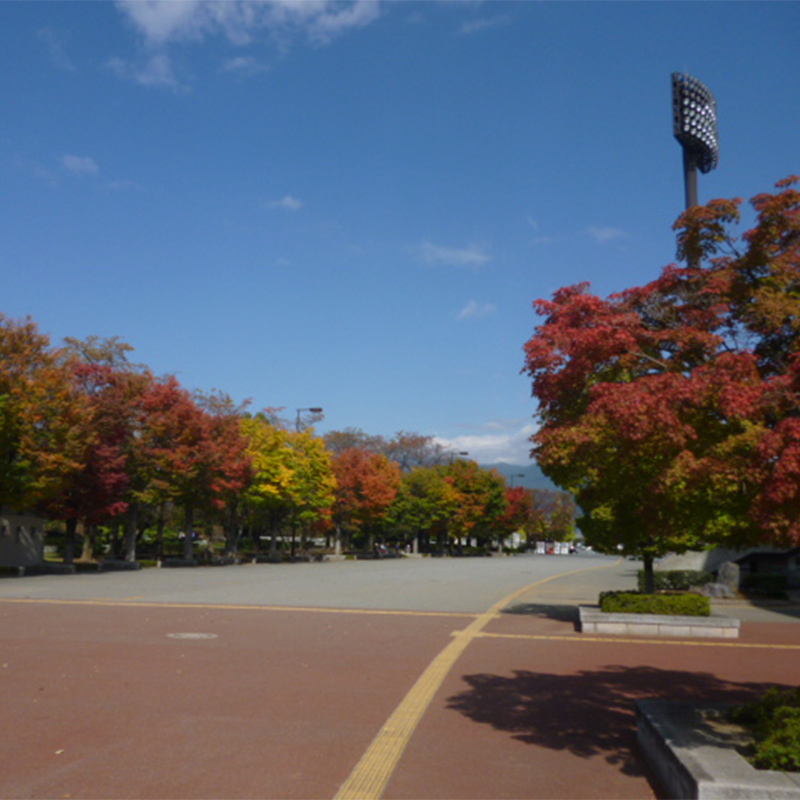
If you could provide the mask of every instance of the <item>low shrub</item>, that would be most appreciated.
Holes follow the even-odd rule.
[[[275,563],[282,563],[284,559],[280,552],[269,552],[267,553],[260,553],[255,556],[255,562],[259,564],[266,563],[274,564]]]
[[[733,721],[746,726],[753,732],[755,741],[753,754],[747,759],[758,769],[800,772],[800,689],[784,690],[773,688],[757,701],[732,709],[729,716]]]
[[[654,575],[655,590],[686,591],[695,586],[700,586],[714,581],[714,577],[711,573],[701,570],[655,570]],[[638,579],[638,588],[640,592],[645,592],[645,570],[639,570],[637,575]]]
[[[634,592],[602,592],[599,600],[601,611],[607,613],[623,613],[691,616],[711,616],[710,598],[693,594],[674,595],[642,594]]]

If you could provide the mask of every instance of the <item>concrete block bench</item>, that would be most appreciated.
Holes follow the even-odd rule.
[[[580,632],[605,634],[653,636],[699,637],[739,638],[740,620],[735,618],[720,616],[701,617],[615,613],[603,613],[596,607],[579,606],[579,618]]]
[[[704,718],[704,711],[720,711],[724,707],[716,706],[698,708],[694,704],[649,700],[636,701],[638,745],[647,763],[667,797],[706,800],[800,800],[800,774],[754,769],[737,750],[735,733],[715,728]]]

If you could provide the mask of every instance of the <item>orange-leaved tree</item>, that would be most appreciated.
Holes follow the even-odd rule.
[[[77,391],[69,371],[60,363],[58,351],[51,348],[49,338],[40,332],[32,320],[17,322],[0,314],[0,502],[20,510],[32,510],[60,496],[65,490],[71,477],[83,468],[88,448],[91,444],[90,411],[83,395]]]
[[[471,460],[458,459],[446,467],[440,467],[446,480],[456,493],[455,511],[448,523],[448,533],[450,538],[459,541],[463,538],[469,539],[474,538],[479,543],[487,544],[491,539],[500,537],[504,534],[498,524],[507,507],[506,490],[506,481],[496,469],[488,469]]]
[[[333,458],[333,469],[337,484],[335,494],[334,515],[337,543],[341,540],[342,534],[359,533],[365,535],[365,548],[372,551],[374,535],[379,529],[396,497],[401,481],[401,471],[398,465],[384,455],[359,448],[348,448]]]

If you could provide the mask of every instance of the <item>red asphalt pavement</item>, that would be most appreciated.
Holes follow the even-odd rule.
[[[5,723],[0,730],[0,798],[333,798],[386,720],[433,659],[476,615],[120,604],[0,600],[0,701]],[[581,635],[562,607],[538,607],[492,619],[456,662],[418,726],[383,796],[389,798],[647,798],[657,796],[636,748],[633,701],[642,698],[742,701],[772,684],[800,684],[800,623],[744,623],[740,640],[651,640]]]

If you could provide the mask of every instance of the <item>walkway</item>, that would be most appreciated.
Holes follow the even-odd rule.
[[[585,637],[574,630],[574,603],[596,600],[597,589],[628,585],[636,565],[605,560],[544,558],[534,567],[519,559],[486,560],[483,574],[473,565],[401,567],[359,562],[353,570],[334,572],[340,564],[224,568],[206,573],[207,601],[201,600],[196,571],[181,571],[171,592],[156,570],[122,582],[31,578],[0,580],[0,703],[11,723],[0,728],[0,797],[147,798],[646,798],[655,794],[636,750],[633,701],[640,697],[737,701],[754,695],[769,684],[800,684],[800,624],[789,607],[747,611],[740,641],[713,642]],[[321,582],[332,592],[341,576],[353,602],[346,608],[258,603],[272,594],[256,587],[291,580],[290,599],[317,594]],[[449,608],[431,609],[429,599],[444,597],[443,586],[450,588]],[[484,603],[482,613],[470,605],[470,585]]]

